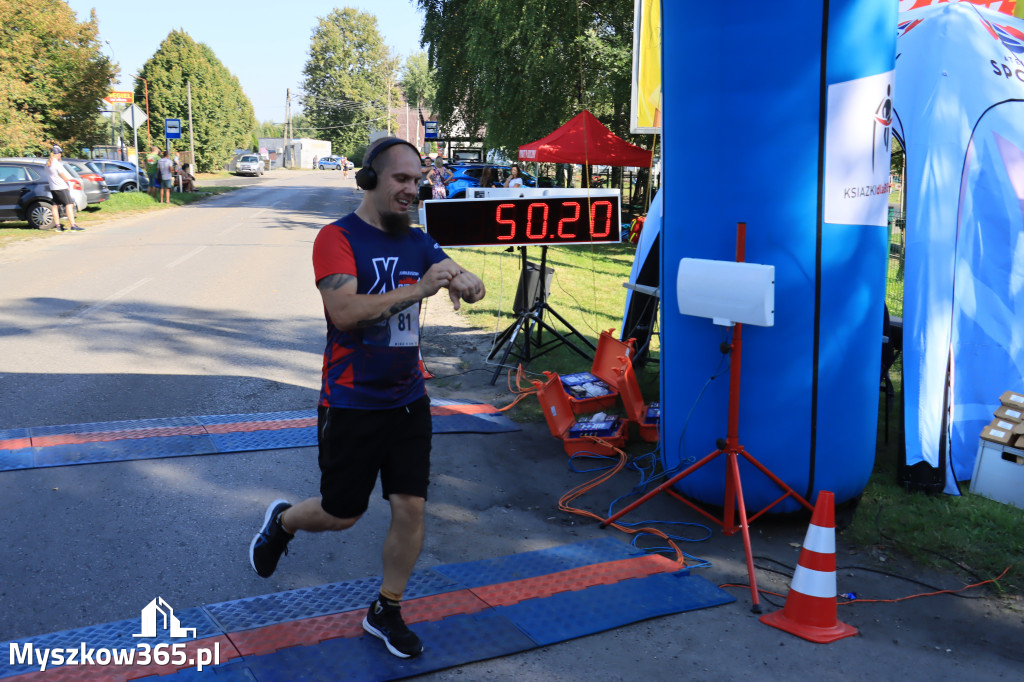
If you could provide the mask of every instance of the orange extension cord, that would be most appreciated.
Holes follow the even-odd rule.
[[[625,467],[629,457],[624,451],[594,436],[587,436],[592,440],[614,450],[619,456],[619,462],[593,479],[566,492],[558,501],[558,510],[604,522],[604,518],[592,512],[576,507],[570,506],[571,502],[611,479]],[[507,411],[530,395],[535,395],[538,391],[537,386],[524,386],[525,375],[521,363],[516,367],[515,387],[512,386],[512,370],[508,370],[507,381],[509,391],[518,395],[512,403],[498,410]],[[613,523],[609,526],[626,533],[631,534],[647,533],[662,538],[677,552],[675,562],[682,567],[687,566],[682,549],[662,531],[652,527],[632,528]]]
[[[837,601],[837,605],[847,605],[859,603],[896,603],[912,599],[924,597],[936,596],[944,594],[956,594],[967,590],[996,582],[1000,580],[1009,572],[1011,567],[1007,567],[1000,575],[995,578],[968,585],[955,590],[941,590],[930,592],[911,595],[894,599],[867,599],[857,598],[844,601]],[[738,587],[749,588],[749,584],[739,583],[725,583],[718,587]],[[772,591],[759,589],[759,592],[779,597],[784,599],[787,595],[780,594]]]
[[[509,410],[528,396],[537,394],[538,390],[536,386],[524,386],[523,381],[526,376],[521,363],[516,367],[516,388],[512,387],[512,370],[509,369],[507,375],[507,383],[508,389],[511,393],[518,394],[513,402],[505,406],[497,409],[501,412]]]
[[[559,500],[558,505],[559,510],[604,522],[604,518],[590,511],[571,506],[570,503],[590,491],[612,478],[624,468],[628,460],[628,456],[625,452],[595,436],[587,436],[598,443],[615,450],[619,457],[619,461],[612,468],[605,471],[593,479],[574,488],[565,493]],[[626,527],[613,522],[610,526],[623,532],[631,534],[647,533],[663,538],[676,552],[676,563],[683,568],[686,564],[684,554],[675,542],[663,532],[653,527],[635,528]]]

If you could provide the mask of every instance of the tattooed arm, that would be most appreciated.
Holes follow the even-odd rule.
[[[350,330],[379,323],[437,292],[440,288],[448,286],[452,279],[459,274],[457,267],[446,261],[432,266],[417,284],[400,287],[382,294],[357,294],[357,281],[353,275],[337,274],[324,277],[317,284],[328,314],[333,324],[340,329]]]

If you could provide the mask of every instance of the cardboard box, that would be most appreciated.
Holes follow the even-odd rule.
[[[1020,409],[1024,410],[1024,391],[1006,391],[1000,398],[1001,405],[1015,409]]]
[[[998,419],[1018,423],[1024,421],[1024,408],[1012,408],[1004,406],[1001,406],[995,411],[994,416]]]
[[[1010,429],[997,427],[998,420],[994,420],[991,424],[985,426],[980,436],[982,440],[989,441],[1001,445],[1007,445],[1014,437]]]
[[[1024,435],[1023,435],[1019,437],[1018,438],[1015,444],[1015,447],[1019,449],[1024,449]]]
[[[980,441],[970,488],[970,492],[982,495],[1003,503],[1011,504],[1024,509],[1024,450],[998,445],[990,442]]]

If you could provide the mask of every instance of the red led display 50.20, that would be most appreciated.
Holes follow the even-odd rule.
[[[555,245],[620,242],[620,210],[618,196],[600,196],[595,198],[567,197],[539,197],[508,199],[452,200],[429,201],[425,205],[427,231],[443,246],[499,246],[533,244]]]

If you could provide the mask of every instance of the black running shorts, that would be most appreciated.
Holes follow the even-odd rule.
[[[74,202],[70,195],[70,191],[66,189],[51,189],[50,192],[54,199],[54,203],[59,206],[66,206],[74,204]]]
[[[336,518],[353,518],[365,513],[379,472],[381,480],[383,497],[387,500],[390,494],[405,494],[426,498],[429,476],[432,429],[429,398],[425,395],[407,406],[382,410],[369,410],[318,406],[318,439],[321,482],[322,508]]]

